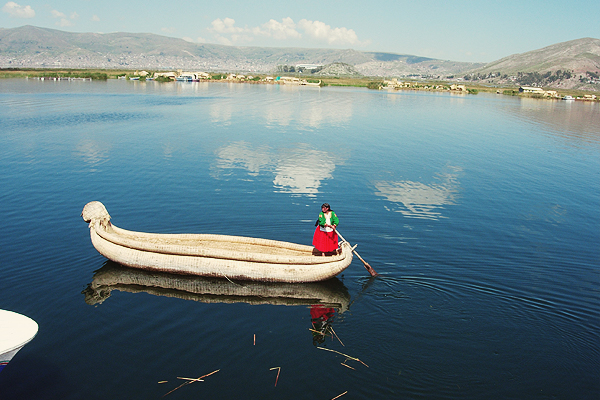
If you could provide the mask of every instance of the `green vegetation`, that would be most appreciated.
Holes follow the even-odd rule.
[[[0,69],[0,78],[36,77],[53,78],[81,78],[97,80],[106,80],[110,78],[106,72],[98,70],[81,70],[69,69],[59,70],[51,69],[53,70],[45,69],[20,69],[9,68],[5,69]]]
[[[383,86],[383,82],[379,81],[372,81],[368,83],[367,86],[368,89],[373,89],[377,90],[379,89]]]
[[[477,81],[481,80],[497,78],[497,77],[501,77],[501,73],[499,72],[494,72],[496,73],[491,73],[483,74],[479,73],[475,74],[469,74],[464,76],[463,79],[466,81]]]
[[[558,70],[554,72],[548,71],[545,73],[532,72],[530,73],[523,73],[521,72],[517,73],[517,82],[522,85],[529,86],[533,85],[540,86],[547,86],[552,82],[566,79],[570,79],[573,75],[573,71],[566,71]]]
[[[94,72],[46,72],[38,76],[52,78],[83,78],[97,80],[107,80],[108,76],[106,73]]]
[[[591,71],[587,71],[586,74],[588,76],[595,79],[600,79],[600,77],[598,73],[595,73]]]
[[[514,76],[514,80],[515,84],[523,86],[535,86],[539,87],[550,86],[555,82],[559,82],[564,80],[568,80],[575,77],[574,71],[564,70],[565,71],[559,69],[555,71],[547,71],[542,73],[538,72],[517,72]],[[507,79],[509,75],[505,74],[503,75],[499,72],[492,73],[474,73],[468,74],[463,77],[464,81],[473,82],[497,79]]]
[[[304,67],[298,67],[291,65],[278,65],[274,71],[278,74],[282,73],[291,74],[304,74],[308,73],[313,74],[318,74],[323,68],[323,66],[315,67],[317,68],[308,69]]]

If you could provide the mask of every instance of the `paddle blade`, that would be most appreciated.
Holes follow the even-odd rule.
[[[364,265],[367,270],[370,274],[370,275],[374,277],[379,275],[368,263],[364,262]]]

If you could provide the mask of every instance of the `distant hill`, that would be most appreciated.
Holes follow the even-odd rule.
[[[487,64],[483,67],[471,71],[465,76],[468,80],[499,84],[512,83],[545,87],[551,87],[567,89],[589,89],[600,91],[600,39],[590,38],[583,38],[553,45],[524,53],[512,55]]]
[[[410,55],[376,52],[364,52],[348,49],[278,48],[244,47],[192,43],[179,39],[152,34],[136,33],[74,33],[31,26],[25,26],[17,28],[0,29],[0,68],[59,68],[117,68],[162,70],[175,69],[232,72],[244,72],[267,73],[275,71],[278,65],[316,64],[323,65],[342,63],[352,65],[358,74],[369,76],[398,76],[414,74],[439,76],[460,74],[484,64],[439,60]]]
[[[191,43],[180,39],[145,33],[75,33],[31,26],[25,26],[17,28],[0,29],[0,68],[88,68],[207,71],[255,73],[273,73],[283,70],[287,71],[300,65],[317,65],[322,67],[313,70],[307,69],[305,73],[317,71],[324,75],[342,75],[380,77],[422,77],[434,79],[459,78],[483,84],[496,85],[532,85],[570,89],[574,88],[600,91],[600,39],[585,38],[557,44],[540,49],[509,56],[487,64],[449,61],[416,56],[381,52],[364,52],[348,49],[283,48],[244,47]]]

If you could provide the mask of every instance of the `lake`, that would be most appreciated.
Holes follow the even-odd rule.
[[[27,315],[39,323],[39,331],[0,374],[0,398],[9,399],[265,399],[419,399],[592,399],[600,396],[600,103],[540,100],[482,93],[473,95],[411,91],[388,92],[356,88],[207,83],[41,81],[0,79],[0,208],[3,222],[0,237],[0,308]],[[358,259],[333,281],[310,285],[266,285],[147,273],[108,262],[91,245],[87,224],[79,217],[84,204],[95,199],[106,206],[114,224],[125,229],[166,233],[210,233],[258,237],[310,244],[321,203],[328,202],[340,218],[340,232],[381,276],[372,279]],[[282,293],[301,292],[300,300]]]

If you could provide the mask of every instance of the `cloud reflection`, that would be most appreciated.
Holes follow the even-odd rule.
[[[220,123],[224,125],[231,125],[231,119],[234,113],[233,107],[231,103],[213,103],[210,107],[210,115],[212,123]]]
[[[390,208],[390,211],[400,212],[405,216],[410,218],[429,219],[435,220],[441,218],[445,218],[442,214],[442,206],[455,204],[455,200],[459,189],[458,174],[463,170],[459,167],[448,167],[450,172],[440,173],[436,177],[441,183],[429,184],[430,185],[419,182],[407,181],[381,181],[374,184],[377,190],[376,195],[384,197],[389,201],[398,204],[398,209]]]
[[[299,194],[314,196],[320,192],[318,190],[321,185],[321,181],[333,178],[332,174],[335,169],[335,164],[332,156],[327,152],[313,149],[305,143],[296,148],[283,151],[278,160],[276,168],[276,176],[273,182],[278,191],[286,193]]]
[[[234,169],[243,169],[251,176],[255,177],[268,174],[274,174],[273,185],[277,192],[311,196],[317,195],[324,180],[333,178],[333,174],[337,163],[341,162],[339,158],[325,151],[317,150],[307,144],[301,143],[292,148],[273,150],[267,146],[253,148],[251,144],[242,141],[232,143],[216,150],[217,159],[212,166],[214,179],[220,179]]]
[[[84,140],[79,142],[76,148],[76,152],[79,156],[83,158],[84,162],[88,164],[94,170],[101,164],[106,161],[107,161],[109,157],[108,154],[110,150],[110,146],[102,144],[96,141],[90,140]]]
[[[252,149],[249,143],[242,141],[233,143],[227,146],[218,149],[216,153],[217,157],[214,170],[215,169],[217,172],[235,168],[241,168],[247,170],[251,176],[258,176],[261,170],[270,169],[273,163],[272,158],[271,151],[268,146],[264,146],[257,149]],[[218,178],[218,174],[213,177]]]

